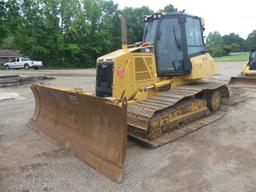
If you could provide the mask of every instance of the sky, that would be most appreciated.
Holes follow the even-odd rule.
[[[256,9],[256,0],[193,0],[114,0],[114,2],[118,3],[121,9],[125,7],[136,7],[147,6],[155,11],[157,11],[162,8],[169,4],[173,4],[179,10],[185,9],[188,14],[199,16],[205,18],[206,28],[206,36],[209,32],[218,31],[223,35],[228,34],[232,32],[239,34],[243,38],[247,38],[248,34],[252,32],[256,27],[256,21],[255,17]]]

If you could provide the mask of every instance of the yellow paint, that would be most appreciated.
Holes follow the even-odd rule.
[[[106,61],[111,61],[114,63],[113,76],[113,97],[108,99],[115,101],[119,101],[122,95],[126,97],[129,103],[146,100],[149,97],[158,93],[162,87],[168,86],[172,89],[175,89],[177,86],[191,83],[191,82],[200,80],[202,78],[215,74],[215,66],[213,58],[207,53],[202,55],[191,58],[192,72],[188,75],[177,76],[171,77],[157,77],[156,62],[154,53],[141,53],[138,51],[142,48],[152,48],[152,45],[148,45],[145,47],[141,47],[125,49],[121,49],[108,54],[97,59],[97,62],[100,63]],[[90,94],[82,90],[70,90],[64,89],[67,91],[74,92],[78,92],[81,94]],[[122,71],[121,75],[118,71]],[[58,89],[64,90],[62,87]]]
[[[201,20],[201,24],[204,28],[205,26],[205,22],[204,18],[201,17],[200,20]]]
[[[250,70],[249,62],[247,62],[247,63],[243,65],[242,70],[242,74],[246,76],[256,76],[256,70]]]
[[[192,64],[192,70],[191,74],[184,78],[191,80],[204,78],[215,74],[216,72],[215,64],[213,59],[210,54],[207,53],[205,54],[191,58],[191,60],[190,60]]]
[[[206,53],[202,55],[191,58],[192,71],[189,75],[185,75],[176,77],[157,77],[156,62],[154,53],[142,53],[138,50],[148,48],[153,48],[151,44],[146,46],[141,47],[126,49],[121,49],[98,58],[98,63],[108,60],[112,61],[114,63],[113,78],[113,98],[120,99],[123,93],[128,100],[142,101],[155,94],[159,92],[159,88],[170,85],[171,88],[174,88],[180,85],[188,84],[194,81],[200,80],[202,78],[216,74],[215,73],[215,66],[214,61],[210,54]],[[120,76],[120,71],[122,72]]]
[[[204,112],[202,111],[208,110],[207,105],[205,100],[203,100],[197,99],[199,100],[195,100],[192,102],[184,109],[177,107],[176,111],[172,111],[170,110],[165,113],[154,117],[150,122],[150,133],[149,137],[150,139],[154,139],[160,137],[162,133],[163,134],[164,134],[160,127],[162,127],[176,121],[182,121],[183,118],[189,117],[199,112]],[[169,128],[170,127],[166,128],[169,129]],[[167,129],[166,132],[168,131]]]

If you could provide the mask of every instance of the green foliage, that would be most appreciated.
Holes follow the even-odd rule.
[[[3,48],[14,48],[16,47],[13,40],[14,40],[14,36],[11,32],[16,31],[19,21],[20,18],[19,13],[19,9],[18,2],[15,0],[9,0],[7,1],[0,1],[0,47]]]
[[[121,13],[125,17],[127,21],[128,35],[128,41],[129,43],[133,43],[142,41],[142,37],[144,25],[142,21],[143,21],[143,17],[146,15],[150,15],[154,13],[154,11],[149,8],[144,6],[145,7],[135,8],[127,7],[122,10]],[[163,12],[170,13],[179,11],[172,5],[170,4],[166,6],[165,5],[164,9],[159,10],[159,12]]]
[[[51,0],[46,1],[42,0],[24,0],[21,9],[23,16],[20,20],[20,24],[19,24],[15,34],[15,40],[17,47],[23,54],[31,57],[32,58],[43,60],[46,65],[56,65],[60,64],[62,47],[63,43],[63,39],[59,26],[58,10],[58,6],[57,1]],[[53,57],[55,61],[52,62]]]
[[[222,37],[220,33],[215,31],[216,32],[211,33],[213,32],[209,33],[209,34],[206,40],[206,43],[207,47],[219,46],[223,46],[224,43]]]
[[[122,10],[118,10],[118,5],[111,0],[17,0],[0,0],[0,48],[18,48],[23,54],[35,59],[41,60],[49,67],[85,67],[83,68],[95,67],[96,58],[107,53],[120,48],[121,44],[120,24],[117,16],[121,13],[127,18],[128,38],[129,43],[134,43],[142,40],[143,32],[143,16],[154,13],[150,8],[146,7],[135,8],[127,7]],[[251,49],[256,49],[256,29],[248,37],[246,41],[236,34],[232,33],[222,36],[217,32],[210,33],[206,40],[206,45],[209,52],[214,56],[220,56],[227,55],[231,52],[249,51]],[[178,11],[173,5],[169,4],[159,11],[169,13]]]
[[[248,50],[247,46],[246,45],[246,41],[237,34],[233,33],[231,33],[227,35],[221,36],[222,35],[218,32],[214,32],[209,34],[206,40],[206,45],[209,52],[215,57],[220,57],[228,55],[232,52],[244,52]]]
[[[15,49],[16,48],[16,44],[14,40],[14,36],[10,34],[5,38],[3,39],[1,48],[6,49]]]
[[[113,44],[113,29],[115,28],[113,20],[117,15],[117,5],[111,1],[95,0],[72,0],[68,1],[62,0],[25,0],[22,4],[21,9],[23,16],[15,37],[15,42],[22,53],[31,57],[32,58],[41,59],[48,67],[94,67],[96,58],[99,56],[112,50]]]
[[[21,17],[20,16],[20,7],[19,9],[20,4],[18,0],[8,0],[7,2],[6,0],[7,17],[7,22],[8,22],[7,26],[9,34],[15,31],[17,28],[20,22]]]
[[[218,32],[212,32],[214,33],[210,33],[206,39],[206,46],[211,55],[215,57],[220,57],[225,55],[226,53],[224,47],[224,42],[220,33]],[[228,49],[228,47],[225,48]]]
[[[215,57],[220,57],[228,55],[232,52],[246,52],[251,50],[252,49],[256,49],[256,30],[253,31],[253,32],[249,34],[247,39],[245,40],[238,35],[239,34],[231,33],[227,35],[221,36],[219,32],[214,32],[209,34],[206,40],[206,46],[208,51]]]
[[[168,5],[163,8],[165,9],[161,9],[160,12],[171,13],[176,12],[179,10],[176,8],[171,4]]]
[[[246,53],[242,53],[234,54],[230,55],[221,57],[216,57],[213,59],[217,62],[223,62],[238,61],[248,61],[249,55],[249,53],[248,53],[244,52]]]
[[[6,38],[8,34],[7,21],[7,13],[6,2],[4,1],[0,1],[0,44],[2,43],[5,38]]]
[[[246,38],[246,43],[248,51],[252,49],[254,49],[255,51],[256,47],[256,30],[253,31],[253,32],[249,34],[247,40]]]
[[[19,0],[8,0],[0,1],[0,48],[16,48],[20,50],[22,54],[29,56],[33,59],[42,60],[45,66],[53,68],[68,67],[95,67],[97,57],[117,49],[121,47],[120,23],[117,16],[121,13],[127,18],[128,38],[129,43],[134,43],[142,40],[143,32],[143,16],[148,15],[154,12],[147,7],[133,8],[128,7],[118,11],[118,5],[111,0]],[[168,5],[162,10],[166,12],[175,12],[178,10],[172,5]]]
[[[245,51],[245,40],[239,36],[240,35],[233,33],[229,33],[231,34],[225,35],[222,37],[225,45],[230,47],[229,48],[227,51],[227,53],[234,52],[240,52]]]
[[[117,15],[118,14],[117,5],[111,1],[91,0],[83,0],[82,3],[83,3],[75,15],[68,29],[67,33],[65,37],[65,44],[69,45],[65,49],[66,63],[68,63],[76,61],[76,67],[94,67],[96,58],[101,55],[105,53],[110,52],[117,41],[116,38],[115,31],[114,30],[118,21],[113,22]],[[118,39],[118,43],[120,46],[120,39]],[[72,49],[70,49],[70,45],[72,45]],[[74,53],[74,48],[77,50]]]
[[[147,7],[135,8],[127,7],[129,8],[124,8],[121,12],[126,19],[127,21],[128,37],[128,41],[129,43],[133,43],[137,42],[142,41],[143,27],[144,27],[143,22],[143,16],[152,14],[154,12]]]

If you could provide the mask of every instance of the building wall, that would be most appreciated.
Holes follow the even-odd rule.
[[[0,49],[0,65],[5,63],[9,61],[13,58],[17,57],[21,57],[21,55],[18,50],[14,49]]]

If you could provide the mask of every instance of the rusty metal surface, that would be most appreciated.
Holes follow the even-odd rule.
[[[246,95],[246,88],[244,87],[233,85],[229,85],[228,88],[229,88],[230,96],[230,105],[234,105],[244,102],[248,99],[250,98]]]
[[[152,147],[157,147],[180,138],[217,120],[224,116],[226,110],[229,103],[229,91],[226,85],[221,84],[216,82],[199,82],[189,85],[180,86],[175,89],[166,92],[162,92],[151,97],[145,101],[133,104],[128,105],[128,122],[129,130],[128,135]],[[223,98],[221,110],[215,113],[201,112],[196,113],[191,117],[189,119],[193,118],[195,120],[188,123],[185,118],[184,123],[189,125],[185,126],[183,125],[176,129],[175,129],[167,133],[162,137],[152,140],[146,138],[148,133],[150,120],[156,115],[169,109],[175,107],[179,103],[187,99],[192,98],[196,95],[208,91],[215,90],[218,89],[222,89],[221,93]],[[134,134],[134,129],[136,129],[140,132],[139,136]]]
[[[255,89],[256,85],[256,77],[250,76],[240,76],[236,77],[231,77],[230,82],[229,80],[229,85],[234,85],[244,87],[254,87]]]
[[[82,160],[86,162],[102,174],[107,177],[116,182],[121,182],[123,165],[126,154],[127,142],[126,110],[127,103],[123,102],[121,106],[114,104],[108,100],[83,94],[75,93],[48,87],[41,85],[35,85],[31,87],[35,97],[35,102],[36,104],[34,114],[27,126],[35,129],[50,139],[76,155]]]

